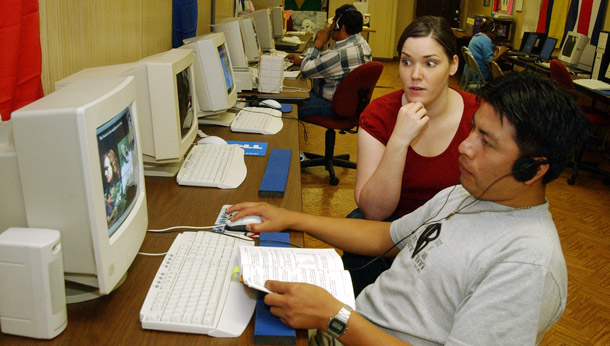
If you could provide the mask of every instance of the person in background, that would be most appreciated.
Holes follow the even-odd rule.
[[[233,219],[258,214],[263,222],[247,226],[249,232],[275,232],[287,229],[305,232],[335,247],[357,253],[375,256],[387,253],[396,256],[394,264],[356,298],[355,312],[317,285],[268,280],[264,286],[272,292],[263,298],[271,313],[293,328],[318,330],[309,345],[388,345],[393,344],[432,345],[536,345],[564,311],[567,297],[567,271],[559,237],[546,198],[546,185],[560,175],[568,162],[587,136],[587,120],[573,98],[551,80],[531,73],[512,73],[489,82],[476,92],[483,102],[474,116],[470,134],[459,146],[460,185],[446,188],[417,210],[391,223],[367,220],[313,216],[278,208],[264,203],[239,203],[228,209],[227,214],[237,211]]]
[[[497,35],[498,26],[493,19],[483,17],[479,26],[480,32],[474,35],[470,41],[468,47],[479,67],[483,76],[486,80],[490,80],[490,72],[486,62],[490,60],[496,61],[508,50],[508,46],[499,46],[499,50],[496,51],[495,46],[493,41]]]
[[[376,220],[393,220],[415,210],[441,190],[456,183],[459,177],[458,158],[458,146],[469,134],[473,115],[479,105],[474,95],[449,87],[449,80],[457,71],[459,62],[456,39],[447,21],[441,17],[424,16],[415,19],[403,32],[396,47],[400,58],[399,71],[402,89],[373,100],[361,115],[358,142],[357,176],[355,190],[355,200],[358,206],[348,217]],[[368,266],[365,270],[351,270],[355,294],[359,293],[365,286],[373,282],[381,272],[389,268],[392,259],[385,259]],[[342,257],[346,268],[355,269],[369,262],[373,258],[345,252]]]
[[[372,61],[371,50],[365,39],[359,34],[362,30],[363,20],[362,14],[352,5],[343,5],[336,10],[334,20],[330,27],[317,31],[313,45],[302,57],[296,54],[288,54],[286,58],[293,61],[294,65],[300,65],[302,76],[312,79],[312,88],[309,99],[303,105],[298,107],[299,119],[312,115],[333,116],[332,101],[336,88],[344,77],[355,68],[367,62]],[[324,46],[328,43],[331,38],[336,42],[327,50],[323,50]]]

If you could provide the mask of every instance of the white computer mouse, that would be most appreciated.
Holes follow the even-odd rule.
[[[275,109],[280,110],[281,108],[281,104],[275,100],[271,99],[267,99],[260,102],[259,105],[264,106]]]
[[[261,223],[262,221],[260,216],[254,215],[250,215],[233,221],[227,220],[225,229],[235,231],[245,231],[248,224]]]
[[[222,145],[226,145],[228,144],[223,138],[216,136],[209,136],[202,138],[196,143],[201,144],[211,144]]]

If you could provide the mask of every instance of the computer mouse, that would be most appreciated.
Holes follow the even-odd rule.
[[[223,138],[216,136],[209,136],[202,138],[196,143],[201,144],[211,144],[222,145],[226,145],[228,144]]]
[[[250,215],[233,221],[227,220],[225,229],[235,231],[245,231],[248,224],[261,223],[262,221],[260,216],[256,215]]]
[[[275,100],[271,99],[267,99],[260,102],[259,101],[259,105],[264,106],[275,109],[280,110],[281,108],[281,104]]]

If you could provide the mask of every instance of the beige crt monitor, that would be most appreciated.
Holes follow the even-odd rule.
[[[236,114],[225,111],[234,106],[237,100],[237,90],[231,60],[223,32],[207,34],[184,40],[185,44],[178,49],[194,50],[196,91],[199,108],[197,114],[200,124],[210,124],[226,126],[230,126]]]
[[[145,164],[144,169],[145,175],[158,176],[175,176],[188,149],[193,142],[197,134],[198,124],[195,120],[195,112],[197,101],[194,95],[195,91],[193,61],[192,51],[184,50],[172,50],[145,58],[138,62],[89,68],[80,71],[55,83],[56,90],[62,88],[77,80],[126,76],[131,76],[135,79],[141,138],[141,150]]]
[[[60,231],[68,302],[82,301],[109,294],[121,284],[143,241],[148,225],[146,195],[142,165],[136,104],[136,87],[132,76],[77,81],[12,113],[12,136],[17,164],[0,155],[0,166],[18,172],[26,221],[25,227],[55,229]],[[18,189],[13,189],[10,195],[2,194],[1,198],[12,198],[16,204],[20,198],[13,198]],[[6,182],[0,179],[0,187],[4,192]],[[11,213],[10,209],[0,213]]]

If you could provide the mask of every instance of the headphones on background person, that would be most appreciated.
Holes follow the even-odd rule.
[[[554,163],[549,160],[542,160],[538,161],[531,157],[527,156],[524,156],[517,159],[513,165],[512,171],[511,173],[515,179],[520,182],[524,182],[529,180],[533,178],[536,174],[540,165]]]
[[[340,21],[342,17],[346,12],[352,11],[356,11],[358,10],[354,7],[348,7],[340,14],[335,22],[335,26],[334,30],[340,30],[341,28]]]

